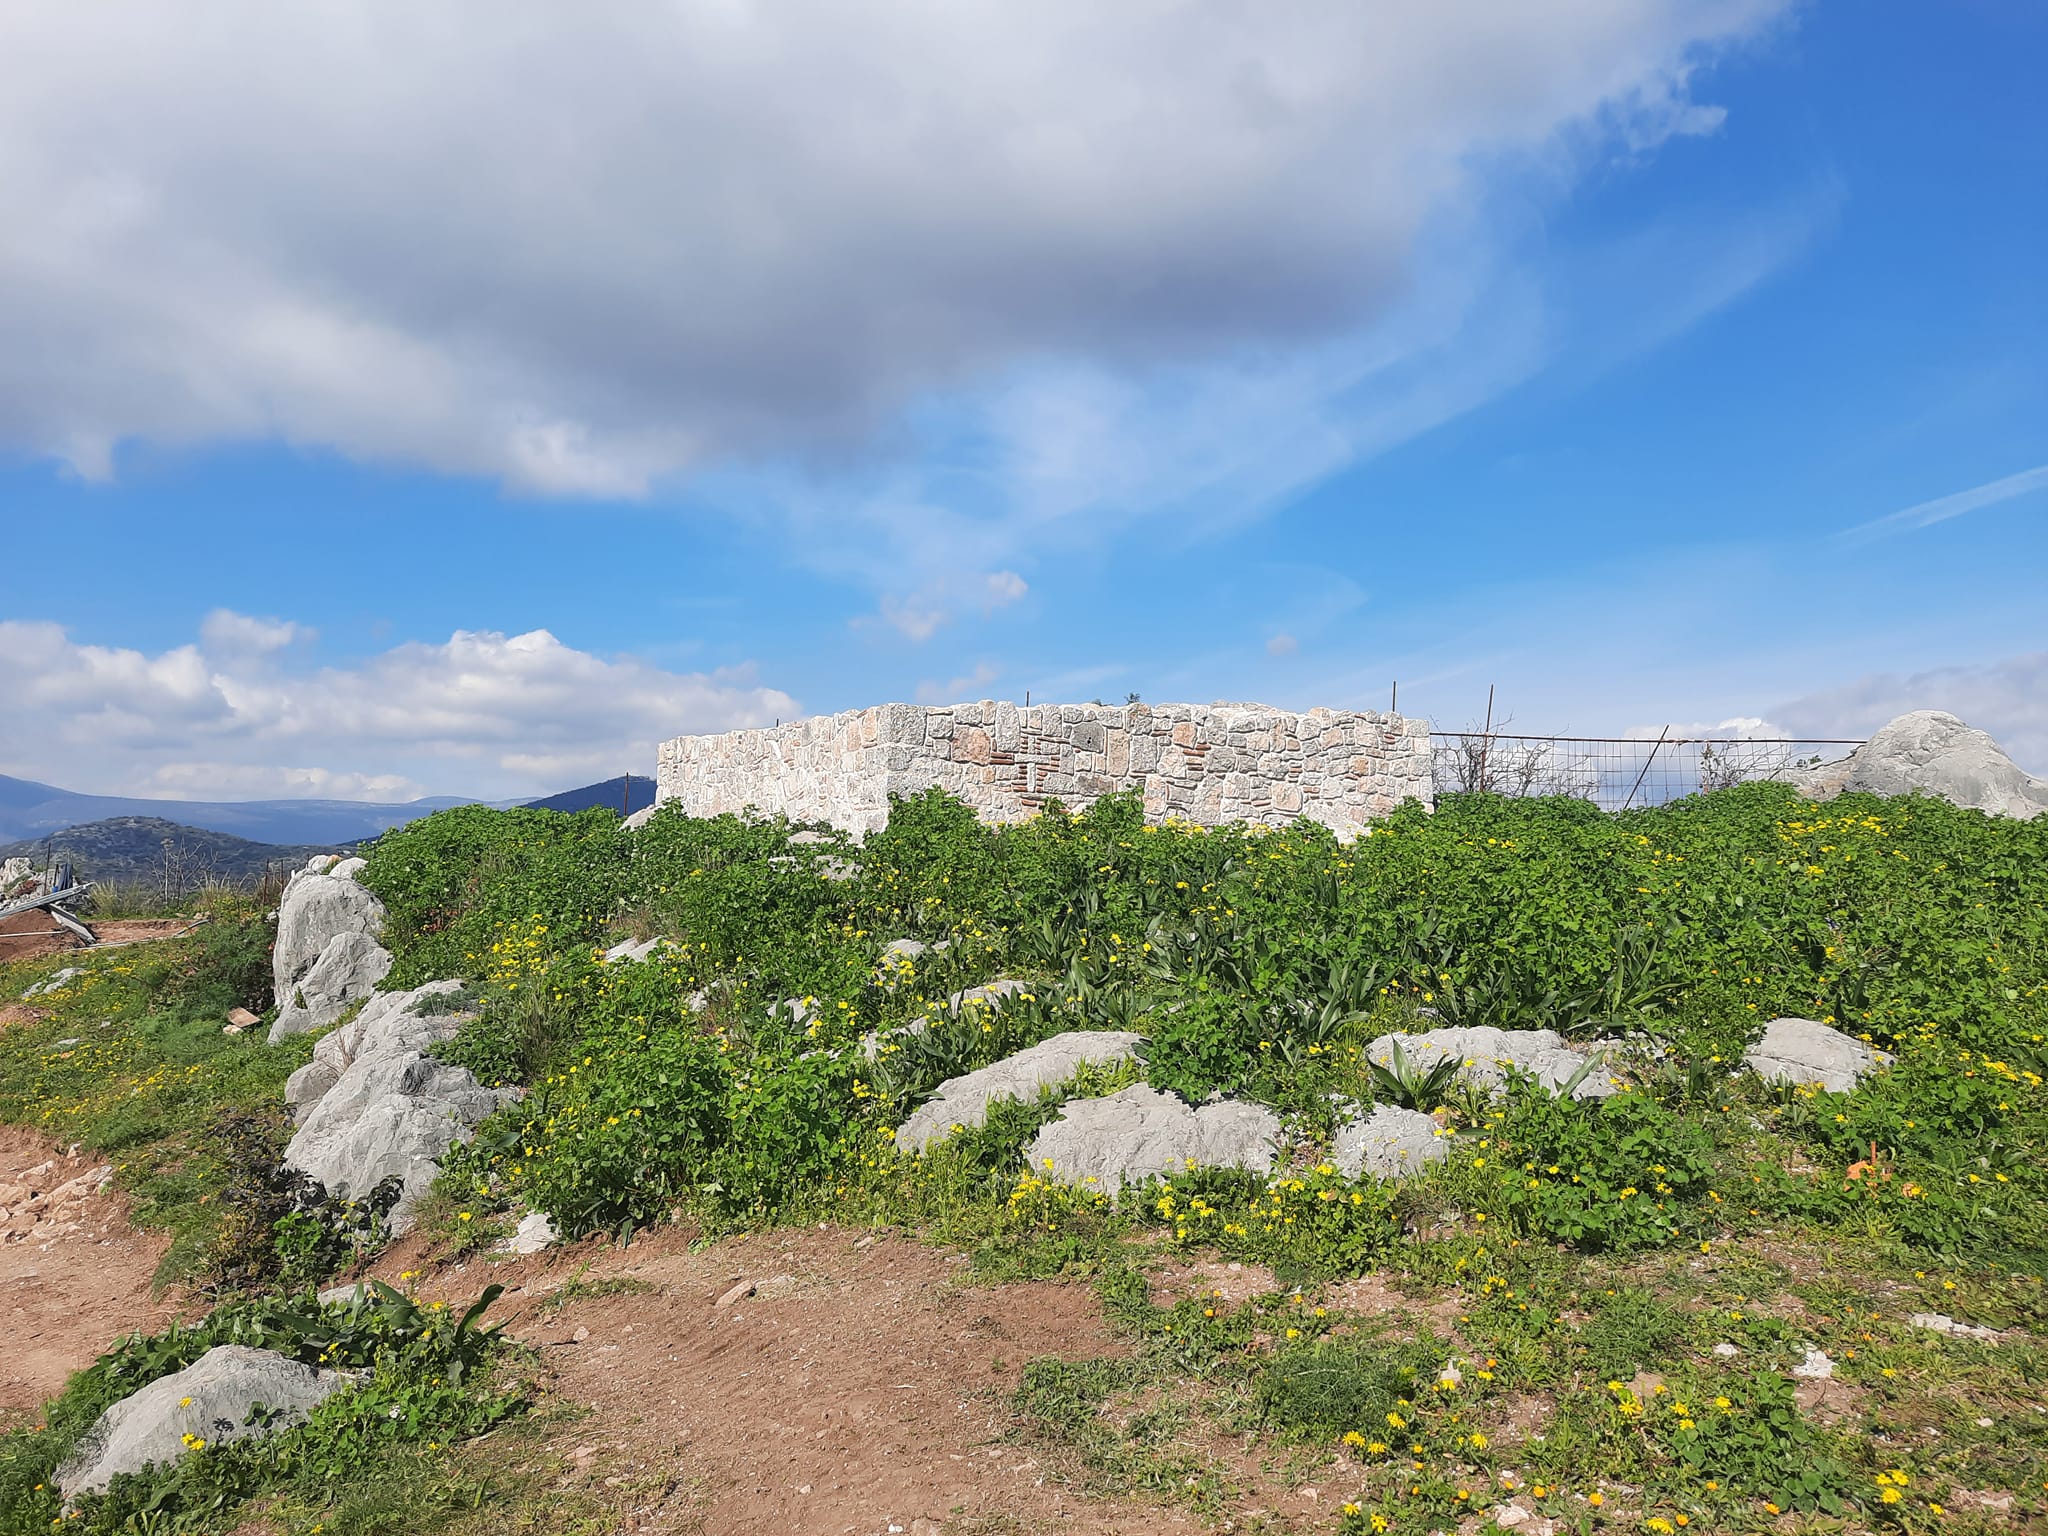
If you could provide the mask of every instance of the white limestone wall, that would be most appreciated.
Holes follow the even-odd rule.
[[[755,809],[865,833],[886,824],[890,796],[942,786],[994,823],[1026,818],[1054,797],[1076,810],[1107,793],[1139,787],[1148,817],[1211,825],[1242,821],[1281,825],[1306,817],[1349,837],[1408,798],[1433,805],[1429,722],[1381,712],[1285,711],[1254,704],[1019,705],[984,701],[937,707],[889,704],[767,728],[674,738],[658,748],[658,800],[680,801],[692,816]]]

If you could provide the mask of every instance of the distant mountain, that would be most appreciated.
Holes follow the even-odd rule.
[[[304,862],[315,854],[348,851],[338,846],[272,844],[147,816],[120,816],[0,846],[0,858],[25,855],[38,863],[71,862],[79,879],[122,883],[140,881],[165,884],[179,892],[196,887],[211,879],[251,883],[273,870],[281,872]]]
[[[654,804],[655,781],[649,777],[628,775],[614,778],[525,803],[526,807],[571,812],[602,806],[626,815]]]
[[[256,842],[310,846],[355,842],[448,806],[478,802],[465,797],[432,797],[396,804],[327,800],[295,799],[218,803],[79,794],[37,782],[0,775],[0,839],[24,839],[112,818],[158,817]],[[518,801],[487,802],[509,807]]]
[[[643,809],[654,801],[654,780],[643,776],[618,777],[528,802],[515,799],[487,801],[457,796],[439,796],[392,804],[338,800],[286,799],[239,802],[205,802],[81,794],[33,781],[0,775],[0,840],[34,840],[64,829],[120,819],[156,818],[178,826],[226,834],[254,843],[313,848],[358,842],[446,807],[482,803],[499,809],[523,805],[569,812],[602,805],[625,812]]]

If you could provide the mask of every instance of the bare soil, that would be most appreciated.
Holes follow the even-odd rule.
[[[43,955],[89,948],[77,936],[57,925],[44,911],[30,911],[0,921],[0,961],[11,962]],[[191,919],[168,919],[86,920],[102,946],[156,941],[176,937],[192,930]]]
[[[112,1169],[16,1128],[0,1126],[0,1339],[0,1425],[30,1414],[59,1390],[70,1373],[90,1363],[121,1336],[137,1328],[159,1329],[178,1311],[174,1302],[151,1295],[151,1278],[169,1242],[133,1229],[124,1200],[110,1188],[101,1189]]]
[[[632,1532],[801,1533],[1076,1532],[1099,1536],[1204,1528],[1193,1512],[1144,1502],[1089,1498],[1071,1469],[1017,1436],[1008,1403],[1028,1360],[1042,1355],[1113,1356],[1128,1352],[1106,1325],[1091,1287],[1046,1282],[983,1287],[964,1281],[965,1259],[908,1240],[837,1229],[785,1231],[726,1240],[692,1252],[686,1233],[659,1233],[626,1249],[588,1244],[522,1260],[476,1260],[422,1276],[422,1293],[460,1303],[494,1280],[508,1287],[493,1314],[542,1355],[560,1394],[587,1412],[552,1444],[563,1484],[617,1488],[619,1529]],[[420,1262],[399,1251],[377,1265],[388,1281]],[[652,1288],[632,1293],[586,1294],[620,1280]]]

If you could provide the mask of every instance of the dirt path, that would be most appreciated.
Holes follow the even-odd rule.
[[[168,1242],[133,1229],[118,1194],[100,1189],[111,1169],[86,1157],[70,1155],[26,1131],[0,1125],[0,1340],[0,1425],[34,1413],[76,1369],[88,1364],[122,1335],[138,1327],[159,1328],[175,1314],[174,1304],[150,1296],[150,1281]]]
[[[1028,1360],[1045,1354],[1122,1355],[1087,1286],[1027,1283],[990,1288],[959,1284],[964,1260],[913,1242],[832,1229],[780,1232],[726,1241],[694,1253],[681,1237],[659,1234],[624,1251],[593,1247],[516,1262],[476,1262],[428,1276],[425,1292],[460,1302],[494,1279],[509,1287],[494,1315],[508,1318],[510,1334],[539,1348],[562,1394],[589,1412],[556,1443],[565,1486],[580,1479],[620,1489],[621,1531],[747,1536],[787,1533],[1075,1533],[1106,1536],[1204,1528],[1193,1514],[1161,1506],[1090,1498],[1018,1440],[1007,1402]],[[547,1300],[587,1263],[579,1287],[619,1280],[648,1290]],[[396,1254],[378,1267],[394,1276],[408,1261]],[[718,1304],[748,1280],[754,1292]]]
[[[11,962],[59,952],[96,953],[42,912],[35,911],[0,920],[0,962]],[[194,930],[195,922],[190,918],[88,920],[102,947],[112,947],[159,941],[179,937]]]

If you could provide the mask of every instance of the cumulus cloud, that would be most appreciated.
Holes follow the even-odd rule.
[[[1102,369],[1110,393],[1152,369],[1268,355],[1374,320],[1408,293],[1426,231],[1470,206],[1493,166],[1534,156],[1552,164],[1605,144],[1633,154],[1719,121],[1687,88],[1700,61],[1784,11],[1786,0],[1560,0],[1537,8],[1468,0],[1311,0],[1278,8],[1231,1],[808,0],[563,8],[528,0],[290,5],[222,0],[199,15],[143,0],[7,7],[0,24],[0,442],[106,476],[123,441],[269,437],[499,479],[544,495],[633,496],[698,465],[846,446],[933,392],[1051,358]],[[1004,396],[1045,483],[1106,461],[1088,396]]]
[[[1866,737],[1898,715],[1921,709],[1942,709],[1991,734],[2022,767],[2038,775],[2048,775],[2048,650],[1974,664],[1953,665],[1914,673],[1871,673],[1834,688],[1809,694],[1772,707],[1770,715],[1787,723],[1794,735],[1823,737]]]
[[[789,695],[761,685],[748,668],[708,673],[671,673],[630,657],[606,658],[568,646],[544,629],[517,635],[459,630],[443,643],[409,642],[349,664],[288,670],[282,649],[304,632],[296,625],[221,611],[205,619],[199,641],[155,654],[77,642],[56,623],[0,620],[0,771],[84,790],[213,799],[305,796],[401,800],[429,792],[498,796],[554,790],[625,771],[650,772],[656,741],[677,734],[765,724],[800,712]]]

